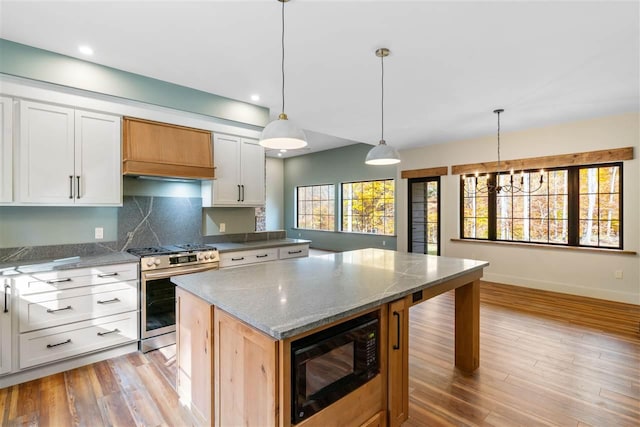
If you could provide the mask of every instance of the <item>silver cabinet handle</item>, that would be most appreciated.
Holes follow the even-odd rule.
[[[118,274],[118,272],[113,272],[111,273],[106,273],[98,274],[97,277],[100,278],[110,277],[117,276]]]
[[[245,259],[244,257],[241,257],[237,258],[231,258],[231,261],[240,261]]]
[[[69,282],[73,280],[70,278],[62,278],[60,279],[53,279],[46,281],[46,283],[51,284],[59,283],[64,282]]]
[[[288,254],[295,254],[302,253],[302,250],[298,250],[294,251],[288,251]]]
[[[78,175],[77,177],[76,175],[77,181],[77,197],[75,198],[80,199],[81,197],[81,186],[80,179],[82,178]]]
[[[98,300],[97,303],[100,304],[108,304],[118,302],[120,302],[120,299],[116,297],[110,300]]]
[[[73,191],[73,176],[71,175],[69,176],[70,188],[70,193],[69,198],[72,199],[73,199],[74,196]]]
[[[8,313],[9,312],[8,303],[8,299],[9,289],[11,288],[9,284],[5,284],[4,287],[4,313]]]
[[[114,330],[105,332],[97,332],[98,337],[99,336],[103,336],[108,335],[113,333],[117,333],[121,331],[120,330],[116,328]]]
[[[61,311],[70,310],[73,308],[70,305],[65,307],[57,309],[47,309],[46,312],[49,313],[53,313]]]
[[[55,344],[47,344],[46,348],[53,348],[62,345],[66,344],[71,343],[71,339],[67,339],[66,341]]]

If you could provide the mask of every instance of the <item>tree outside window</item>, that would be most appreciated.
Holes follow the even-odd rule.
[[[384,235],[395,235],[395,189],[394,180],[376,180],[372,181],[351,182],[342,184],[342,232],[354,232]]]
[[[305,229],[331,231],[335,230],[335,185],[314,185],[312,186],[300,186],[296,188],[297,214],[297,228]]]

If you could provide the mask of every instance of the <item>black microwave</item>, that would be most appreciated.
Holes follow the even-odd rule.
[[[373,312],[292,342],[291,348],[292,400],[292,417],[294,424],[304,420],[372,379],[379,371],[379,318],[377,312]]]

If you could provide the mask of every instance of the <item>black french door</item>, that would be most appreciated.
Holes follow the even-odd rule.
[[[440,176],[435,177],[419,178],[409,179],[408,184],[409,221],[408,222],[408,252],[436,255],[440,255]]]

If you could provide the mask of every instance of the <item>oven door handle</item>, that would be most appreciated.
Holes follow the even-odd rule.
[[[147,271],[142,273],[144,279],[153,279],[166,278],[178,275],[185,274],[207,271],[207,270],[218,269],[218,264],[214,263],[211,263],[204,266],[198,267],[178,267],[174,268],[166,269],[162,271],[151,272]]]

